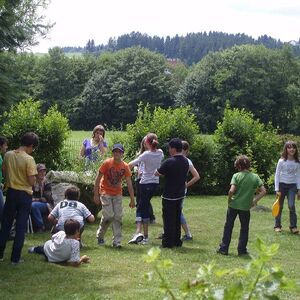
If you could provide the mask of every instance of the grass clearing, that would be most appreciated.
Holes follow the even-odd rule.
[[[46,263],[41,256],[27,253],[27,247],[41,244],[51,237],[48,233],[27,235],[23,250],[24,264],[14,267],[9,264],[11,241],[8,245],[5,255],[5,261],[0,263],[0,299],[98,299],[161,299],[162,297],[159,291],[159,282],[157,278],[151,282],[144,280],[144,274],[152,270],[151,266],[144,263],[142,257],[151,247],[160,245],[160,240],[155,239],[162,230],[161,211],[161,200],[157,197],[152,200],[158,224],[151,225],[149,230],[150,244],[146,246],[136,245],[127,245],[127,241],[131,238],[135,230],[134,218],[136,212],[128,207],[128,198],[124,198],[123,239],[123,247],[120,251],[111,247],[112,230],[108,230],[106,237],[106,246],[99,247],[96,242],[95,235],[99,220],[95,224],[86,226],[83,235],[83,240],[86,246],[81,253],[91,257],[91,263],[75,268]],[[162,257],[172,259],[174,263],[173,269],[167,271],[168,277],[174,288],[178,288],[185,280],[194,278],[200,264],[207,263],[214,260],[219,268],[229,268],[240,267],[248,263],[249,259],[237,257],[237,240],[239,232],[239,221],[237,220],[228,257],[215,254],[222,235],[226,211],[226,196],[196,196],[187,198],[184,204],[184,212],[194,237],[193,242],[186,242],[181,249],[167,250],[163,248]],[[283,233],[275,234],[273,230],[274,222],[270,212],[251,212],[250,235],[248,249],[250,253],[255,254],[254,245],[257,235],[269,244],[274,243],[280,243],[280,249],[273,262],[280,265],[286,276],[299,281],[300,265],[300,235],[291,235],[288,230],[288,211],[285,205],[283,215]],[[300,295],[296,291],[288,293],[284,292],[280,294],[280,299],[300,299]],[[268,196],[261,200],[262,205],[271,207],[274,197]],[[220,283],[216,277],[215,281],[221,285],[231,282],[232,278],[227,278]]]

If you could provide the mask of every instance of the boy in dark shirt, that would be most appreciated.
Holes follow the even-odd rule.
[[[169,152],[171,157],[164,161],[160,168],[156,172],[156,176],[165,176],[165,184],[162,197],[163,223],[164,223],[164,233],[162,241],[162,247],[167,248],[178,247],[182,247],[181,234],[181,223],[180,218],[182,210],[182,201],[185,195],[187,175],[189,168],[188,160],[182,154],[182,141],[177,138],[173,138],[169,143]]]

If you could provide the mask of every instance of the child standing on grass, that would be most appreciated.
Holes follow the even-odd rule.
[[[297,218],[295,206],[295,201],[296,193],[298,196],[298,200],[300,200],[300,165],[297,146],[295,142],[289,141],[285,143],[281,157],[278,162],[275,175],[275,190],[277,194],[280,193],[280,198],[279,200],[280,208],[278,216],[275,219],[275,224],[274,228],[275,232],[281,232],[281,216],[285,197],[287,196],[288,200],[288,205],[290,213],[290,231],[294,234],[298,234],[299,232],[297,228]]]
[[[90,258],[85,255],[80,258],[80,246],[79,242],[80,236],[80,224],[77,220],[69,219],[64,222],[64,230],[58,232],[52,236],[51,240],[47,241],[44,245],[40,246],[32,247],[28,249],[28,253],[35,253],[44,255],[47,260],[52,263],[60,263],[65,262],[71,266],[78,266],[82,263],[90,263]]]
[[[94,190],[94,201],[97,205],[102,204],[102,216],[99,227],[97,231],[97,235],[98,243],[100,246],[105,244],[104,235],[112,222],[113,236],[113,247],[117,248],[121,248],[121,244],[122,234],[121,230],[122,222],[122,179],[125,178],[130,196],[131,200],[129,205],[131,208],[135,208],[134,193],[131,178],[131,172],[129,166],[122,160],[122,156],[124,153],[124,147],[120,144],[115,144],[112,149],[113,157],[104,161],[100,167],[95,181]]]
[[[231,180],[231,186],[228,195],[228,208],[222,241],[217,252],[223,255],[228,255],[228,251],[231,240],[232,232],[235,220],[238,214],[241,226],[238,247],[238,255],[248,255],[247,247],[249,230],[250,212],[251,207],[256,206],[258,201],[266,194],[266,191],[261,180],[257,174],[250,172],[250,161],[248,157],[244,155],[240,155],[236,160],[234,164],[235,168],[240,172],[234,174]],[[254,196],[257,189],[259,193],[255,196]]]
[[[135,188],[136,186],[136,206],[137,208],[141,200],[141,187],[140,183],[144,167],[144,163],[142,162],[135,167],[136,173]],[[137,155],[137,157],[144,153],[146,150],[145,145],[146,139],[146,135],[142,140],[140,145],[140,149]],[[151,206],[151,201],[149,205],[150,223],[155,223],[155,218],[152,205]]]
[[[143,152],[139,157],[129,163],[129,168],[143,163],[143,169],[140,182],[140,188],[141,198],[138,205],[136,215],[136,223],[137,225],[136,232],[133,237],[128,243],[131,244],[136,244],[140,242],[145,245],[149,243],[148,234],[148,226],[150,222],[150,202],[159,184],[159,177],[155,176],[155,172],[160,166],[164,155],[162,150],[158,148],[158,139],[155,133],[149,133],[146,137],[145,143],[145,147],[148,151]],[[141,233],[143,228],[143,234]]]
[[[200,179],[199,173],[198,172],[195,168],[191,160],[187,157],[189,152],[189,143],[186,141],[182,141],[182,154],[187,158],[189,165],[189,173],[191,173],[192,177],[186,184],[186,193],[188,188]],[[193,239],[192,235],[189,229],[188,225],[184,216],[183,211],[181,214],[181,226],[185,233],[182,239],[184,241],[188,241]],[[183,206],[183,202],[182,200],[182,204]]]

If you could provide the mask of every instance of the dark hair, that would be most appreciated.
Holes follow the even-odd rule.
[[[20,142],[22,146],[24,146],[28,147],[33,146],[33,148],[36,148],[39,144],[39,139],[38,135],[33,132],[27,132],[21,137]]]
[[[102,125],[98,125],[94,127],[92,137],[94,138],[96,132],[98,131],[102,132],[103,139],[105,136],[105,130],[103,126]]]
[[[188,142],[186,141],[182,141],[182,150],[187,151],[188,151],[190,147]]]
[[[153,133],[148,133],[146,136],[146,143],[148,143],[151,147],[153,149],[157,149],[158,143],[159,145],[157,135]]]
[[[239,156],[238,156],[234,163],[234,167],[239,171],[246,170],[250,169],[250,159],[245,155],[241,155]]]
[[[67,188],[65,192],[65,198],[69,200],[79,200],[80,195],[80,191],[78,187],[74,186],[71,186]]]
[[[2,145],[7,144],[7,138],[2,136],[0,136],[0,146],[4,146]]]
[[[178,138],[172,138],[168,144],[169,148],[173,148],[177,150],[175,151],[178,152],[178,153],[182,151],[182,146],[183,148],[182,141],[182,140]]]
[[[295,148],[295,151],[294,158],[296,162],[299,162],[299,159],[297,146],[296,142],[292,141],[287,141],[284,146],[283,149],[283,153],[282,151],[281,157],[286,161],[288,157],[288,154],[287,149],[293,147],[291,148]]]
[[[77,220],[71,219],[67,219],[64,224],[64,230],[67,236],[71,236],[73,235],[80,230],[80,224]]]

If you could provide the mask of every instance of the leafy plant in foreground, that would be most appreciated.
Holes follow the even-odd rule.
[[[153,265],[154,271],[146,274],[147,280],[152,280],[155,273],[158,275],[160,282],[160,291],[165,295],[164,299],[209,299],[214,300],[267,299],[279,299],[278,292],[281,290],[287,290],[294,289],[296,286],[294,282],[286,278],[281,270],[278,266],[272,266],[269,264],[273,257],[277,252],[279,248],[279,244],[273,244],[268,246],[261,240],[257,237],[256,248],[258,255],[256,258],[252,258],[245,268],[227,269],[217,269],[214,262],[200,266],[194,280],[187,280],[179,290],[172,287],[170,283],[164,274],[165,270],[173,267],[172,260],[162,260],[159,258],[161,251],[159,248],[151,248],[148,253],[144,258],[145,262]],[[224,287],[220,286],[215,283],[215,277],[220,278],[230,277],[232,279],[229,284]]]

